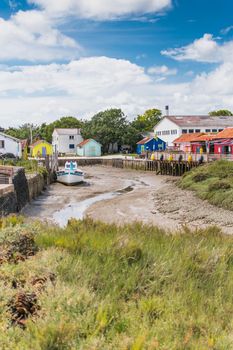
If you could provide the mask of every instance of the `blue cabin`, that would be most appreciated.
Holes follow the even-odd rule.
[[[155,138],[147,137],[137,143],[137,154],[142,154],[146,152],[164,151],[166,148],[166,142],[158,138]]]

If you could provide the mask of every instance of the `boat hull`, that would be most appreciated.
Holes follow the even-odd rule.
[[[76,174],[61,174],[57,173],[57,182],[70,186],[74,185],[73,186],[83,182],[84,180],[84,175]]]

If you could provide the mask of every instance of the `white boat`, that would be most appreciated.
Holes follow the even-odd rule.
[[[68,185],[75,185],[84,181],[84,172],[80,169],[78,169],[77,162],[69,161],[68,160],[65,164],[65,168],[56,172],[57,178],[57,182],[62,183]]]

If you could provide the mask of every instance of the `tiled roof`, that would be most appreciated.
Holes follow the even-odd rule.
[[[233,128],[227,128],[217,134],[215,135],[215,139],[231,138],[233,138]]]
[[[181,127],[192,127],[190,126],[197,127],[201,127],[220,128],[233,127],[233,116],[219,116],[199,115],[185,115],[181,116],[167,116],[165,117],[177,125]]]
[[[202,135],[197,137],[190,142],[199,142],[210,141],[217,138],[216,137],[217,134],[204,134]]]
[[[138,142],[137,144],[140,145],[144,145],[145,144],[153,138],[150,137],[145,137],[145,138]]]
[[[55,131],[59,134],[57,135],[80,135],[81,131],[81,129],[75,128],[55,128],[54,131]]]
[[[205,133],[193,133],[191,134],[183,134],[172,142],[175,143],[173,144],[180,143],[193,142],[195,140],[199,137],[203,135]]]
[[[91,141],[91,139],[87,139],[83,141],[79,144],[78,143],[78,147],[81,147],[85,145],[89,142]]]
[[[23,150],[26,146],[27,148],[28,143],[28,139],[23,139],[25,140],[21,140],[21,145]]]

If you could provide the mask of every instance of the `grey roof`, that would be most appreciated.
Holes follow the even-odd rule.
[[[81,133],[81,129],[75,128],[55,128],[54,131],[55,131],[60,135],[80,135]]]
[[[1,135],[8,138],[13,140],[19,143],[19,142],[23,141],[19,139],[5,133],[1,132],[0,131],[0,135]]]
[[[198,127],[204,126],[202,127],[215,127],[220,128],[233,127],[233,116],[219,116],[199,115],[193,115],[187,116],[189,115],[184,115],[182,116],[167,116],[165,117],[176,124],[181,127],[187,127],[191,126]]]

